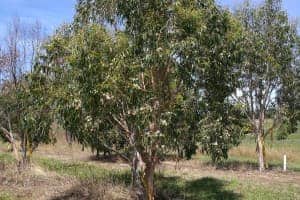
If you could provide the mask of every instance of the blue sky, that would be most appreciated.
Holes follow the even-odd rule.
[[[283,4],[283,8],[287,11],[292,18],[299,18],[300,16],[300,0],[282,0]],[[218,2],[231,8],[235,6],[233,5],[238,5],[245,1],[243,0],[215,0]],[[261,3],[263,1],[261,0],[251,0],[251,2],[257,3]]]
[[[46,30],[47,33],[50,34],[61,24],[65,22],[70,22],[74,14],[76,0],[0,0],[0,40],[5,35],[6,29],[6,24],[11,20],[13,16],[19,16],[22,21],[26,21],[30,22],[38,20],[40,21]],[[300,0],[283,0],[284,7],[292,18],[300,18]],[[220,3],[231,8],[235,5],[244,1],[242,0],[215,0]],[[252,0],[255,2],[261,2],[261,0]]]
[[[65,22],[69,22],[71,21],[75,11],[74,6],[75,8],[76,0],[0,0],[0,38],[2,39],[3,35],[5,35],[6,29],[6,24],[11,21],[14,16],[20,17],[21,21],[31,22],[35,22],[36,20],[40,21],[42,25],[46,30],[48,34],[52,33],[59,25]]]

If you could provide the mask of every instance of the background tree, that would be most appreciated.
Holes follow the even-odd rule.
[[[282,101],[278,101],[284,96],[282,90],[287,91],[283,88],[290,88],[295,87],[294,77],[295,78],[293,59],[294,60],[293,48],[295,47],[295,31],[289,22],[287,15],[282,9],[280,0],[266,0],[263,5],[256,7],[251,6],[249,2],[246,2],[241,9],[237,11],[237,15],[243,24],[245,29],[244,42],[244,62],[240,69],[240,84],[233,97],[237,104],[243,107],[250,123],[252,124],[253,130],[257,137],[257,147],[259,166],[259,170],[262,171],[266,168],[266,159],[265,140],[266,136],[272,134],[275,128],[279,126],[283,120],[283,116],[286,116],[286,105]],[[276,113],[271,126],[267,129],[265,115],[270,109],[275,109]],[[293,104],[295,93],[294,88],[290,94],[289,103]]]
[[[47,99],[48,93],[47,82],[44,76],[39,73],[39,69],[30,75],[28,73],[34,66],[35,62],[34,60],[37,54],[42,38],[40,26],[21,23],[20,19],[14,18],[12,23],[8,27],[8,33],[5,47],[3,49],[3,54],[6,61],[2,63],[0,93],[0,132],[5,139],[12,145],[19,167],[24,168],[28,166],[32,152],[41,142],[49,142],[51,139],[49,134],[50,126],[52,122],[50,113],[51,113],[50,105]],[[33,51],[28,50],[30,45]],[[21,149],[22,154],[18,155]],[[20,148],[18,143],[20,140]]]
[[[277,139],[287,139],[288,135],[297,131],[299,121],[300,121],[300,82],[300,36],[295,34],[297,33],[296,25],[293,24],[294,32],[296,40],[295,46],[293,48],[293,56],[292,65],[291,69],[283,74],[283,81],[282,88],[278,92],[279,96],[278,101],[283,108],[284,106],[284,114],[281,125],[279,127],[277,135]]]

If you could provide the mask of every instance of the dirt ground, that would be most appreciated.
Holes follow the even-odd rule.
[[[18,174],[13,166],[4,166],[4,169],[0,169],[0,191],[7,191],[15,195],[16,199],[32,199],[47,200],[71,199],[67,195],[79,197],[76,199],[92,199],[90,195],[94,193],[90,190],[97,190],[96,184],[90,183],[83,183],[78,180],[52,172],[46,171],[35,164],[29,172]],[[157,172],[162,171],[166,173],[188,179],[207,177],[220,178],[227,180],[233,179],[247,181],[254,181],[263,184],[271,185],[275,183],[280,184],[289,184],[300,188],[300,172],[281,172],[276,170],[272,170],[261,173],[254,169],[244,168],[225,168],[218,169],[210,165],[206,165],[202,162],[198,160],[183,161],[177,162],[169,160],[161,163],[157,168]],[[105,160],[96,160],[88,149],[82,152],[82,147],[78,144],[73,144],[71,147],[62,141],[52,145],[41,145],[35,155],[37,157],[46,157],[69,161],[80,161],[110,169],[121,169],[128,168],[128,165],[119,159]],[[113,188],[108,185],[102,187],[103,199],[109,199],[108,195],[124,193],[124,198],[119,199],[125,199],[129,196],[126,192],[124,188],[119,188],[119,191],[109,192]],[[78,194],[71,194],[75,187],[80,187]],[[0,151],[5,151],[2,145]],[[113,189],[116,190],[115,186]]]

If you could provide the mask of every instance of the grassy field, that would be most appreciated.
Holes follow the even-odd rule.
[[[256,180],[244,180],[240,181],[235,178],[228,178],[202,177],[202,174],[199,174],[200,177],[181,174],[180,170],[176,172],[172,170],[168,169],[156,175],[156,183],[158,196],[157,199],[191,199],[195,200],[202,199],[222,199],[226,200],[243,199],[260,199],[264,200],[281,199],[300,199],[300,184],[298,189],[291,184],[274,186],[270,183],[266,184],[267,185],[256,183]],[[73,176],[82,180],[92,180],[95,182],[103,181],[108,182],[113,185],[120,185],[125,188],[130,182],[130,174],[128,170],[109,170],[93,165],[82,163],[71,163],[50,159],[39,159],[38,163],[46,169],[48,170],[57,172],[63,175],[67,174],[68,175]]]
[[[275,184],[271,181],[265,181],[259,182],[260,178],[256,179],[239,179],[236,177],[228,177],[220,175],[206,176],[208,174],[198,173],[183,173],[179,170],[176,171],[170,167],[170,168],[156,175],[157,199],[161,200],[168,199],[188,199],[195,200],[204,199],[213,200],[218,199],[231,200],[246,199],[269,200],[278,199],[289,200],[300,199],[300,185],[286,184],[279,183]],[[67,190],[60,196],[56,197],[52,199],[101,199],[106,195],[107,187],[113,188],[114,192],[109,197],[117,196],[116,199],[129,199],[129,189],[130,175],[128,170],[110,170],[92,164],[88,164],[81,162],[69,162],[45,158],[35,159],[35,163],[42,167],[47,173],[54,172],[60,175],[77,179],[79,183]],[[12,191],[0,192],[0,199],[17,199]],[[1,160],[11,161],[10,155],[2,155]]]
[[[300,134],[293,134],[287,140],[279,141],[267,141],[267,150],[270,169],[261,175],[257,170],[255,147],[255,138],[248,136],[244,139],[240,146],[230,150],[229,159],[221,165],[216,167],[211,165],[207,156],[199,154],[189,161],[182,161],[178,163],[170,160],[162,163],[157,169],[156,177],[157,199],[162,200],[174,199],[179,200],[240,200],[244,199],[257,200],[300,200]],[[31,170],[21,174],[17,174],[13,156],[5,151],[5,146],[0,143],[0,200],[37,199],[53,200],[98,199],[130,199],[130,171],[126,164],[121,161],[99,161],[91,159],[89,151],[82,152],[79,145],[69,146],[63,143],[59,143],[54,146],[41,146],[33,159],[33,166]],[[281,172],[282,155],[287,154],[289,171],[285,173]]]
[[[271,168],[282,169],[283,161],[283,156],[286,155],[287,157],[287,165],[289,170],[300,171],[300,133],[296,133],[298,134],[293,134],[289,136],[286,140],[278,140],[274,139],[273,141],[269,138],[267,138],[266,145],[267,160]],[[247,136],[239,146],[234,148],[230,151],[228,163],[251,164],[249,165],[256,166],[257,164],[257,155],[255,149],[256,149],[255,136]]]

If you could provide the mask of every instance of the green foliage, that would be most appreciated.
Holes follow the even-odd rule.
[[[289,22],[286,12],[282,11],[281,0],[269,0],[264,2],[261,6],[255,7],[247,1],[242,8],[236,11],[236,14],[244,26],[243,55],[243,61],[240,68],[239,77],[240,82],[239,85],[240,99],[245,100],[238,103],[243,103],[243,107],[249,118],[253,120],[258,119],[259,112],[269,113],[273,113],[272,117],[276,118],[275,122],[278,124],[286,118],[294,121],[290,124],[295,124],[297,127],[296,117],[298,110],[296,107],[297,85],[297,79],[299,67],[295,62],[299,58],[298,47],[296,42],[297,34],[294,25]],[[296,128],[292,128],[290,131],[294,132]]]
[[[288,138],[289,134],[293,133],[292,128],[293,130],[293,126],[292,126],[289,121],[286,121],[282,123],[276,132],[276,139],[279,140],[284,140]]]
[[[15,130],[19,127],[15,126],[17,125],[18,117],[18,112],[19,108],[16,93],[18,92],[12,87],[11,87],[10,83],[7,83],[7,85],[2,87],[1,89],[0,102],[0,116],[1,120],[0,121],[0,125],[8,130],[11,129],[11,130]]]
[[[50,85],[47,81],[47,77],[37,69],[32,74],[28,74],[20,80],[17,85],[14,85],[7,80],[6,85],[2,90],[0,96],[0,117],[1,119],[0,126],[11,132],[12,132],[14,138],[21,141],[21,148],[23,161],[29,160],[32,153],[41,143],[49,143],[54,141],[51,132],[51,126],[53,122],[51,103],[49,96],[50,89]]]
[[[282,9],[281,0],[267,0],[259,6],[254,7],[247,1],[236,13],[237,18],[241,21],[244,29],[243,36],[243,59],[238,69],[239,79],[238,89],[236,90],[233,98],[236,104],[242,108],[252,127],[252,132],[256,134],[257,138],[257,149],[259,160],[259,168],[262,172],[267,165],[265,158],[266,153],[264,145],[264,141],[267,135],[273,135],[276,128],[285,129],[288,122],[289,124],[289,130],[278,130],[292,132],[296,130],[294,124],[297,124],[297,111],[296,107],[297,103],[296,92],[297,69],[299,66],[295,65],[295,60],[299,54],[295,52],[297,34],[294,27],[289,21],[287,14]],[[266,129],[265,119],[267,114],[274,112],[274,116],[273,124]],[[281,122],[286,124],[280,127]]]
[[[212,114],[208,114],[205,118],[201,120],[200,125],[201,123],[201,132],[200,139],[202,146],[202,151],[203,151],[209,154],[213,162],[216,163],[228,158],[228,153],[229,149],[240,144],[241,140],[245,134],[249,133],[249,126],[245,118],[245,116],[241,115],[239,110],[233,107],[228,109],[224,116],[221,116],[220,113],[214,116]],[[221,117],[217,118],[219,116]]]
[[[22,108],[22,112],[19,113],[20,120],[19,125],[21,131],[27,138],[29,144],[33,149],[37,148],[40,143],[48,143],[52,142],[54,138],[52,136],[51,131],[51,127],[53,120],[50,93],[50,85],[48,81],[46,76],[36,69],[36,71],[26,77],[26,80],[23,87],[19,91],[17,95],[18,100],[19,104]]]
[[[128,138],[124,140],[124,130],[116,120],[122,118],[127,124],[130,129],[136,132],[142,151],[157,143],[163,148],[157,150],[159,154],[171,148],[190,158],[195,151],[199,140],[200,125],[198,124],[202,110],[215,110],[220,113],[226,113],[226,105],[222,111],[217,107],[213,108],[215,104],[221,105],[235,88],[234,66],[239,60],[239,24],[232,18],[228,12],[221,11],[211,2],[198,5],[195,1],[185,5],[180,1],[170,4],[166,2],[153,2],[145,3],[140,7],[133,3],[104,3],[96,2],[93,7],[91,1],[79,1],[76,19],[74,25],[74,32],[62,31],[47,46],[49,62],[55,63],[59,58],[65,61],[62,65],[55,69],[65,82],[59,88],[57,98],[60,121],[67,130],[81,143],[97,149],[102,145],[107,146],[114,144],[124,149],[129,143]],[[111,7],[117,8],[116,15],[125,27],[125,31],[120,31],[111,36],[106,30],[96,23],[103,21],[111,22],[115,20]],[[131,10],[143,10],[153,14],[145,15],[140,13],[130,14]],[[207,99],[210,108],[204,108],[203,97]],[[157,130],[152,131],[148,128],[151,123],[155,124]],[[61,52],[54,60],[51,56],[56,52]],[[88,14],[91,18],[92,22],[85,21]],[[156,14],[157,9],[166,16]],[[214,121],[220,116],[213,116]],[[239,135],[233,133],[232,138]]]

